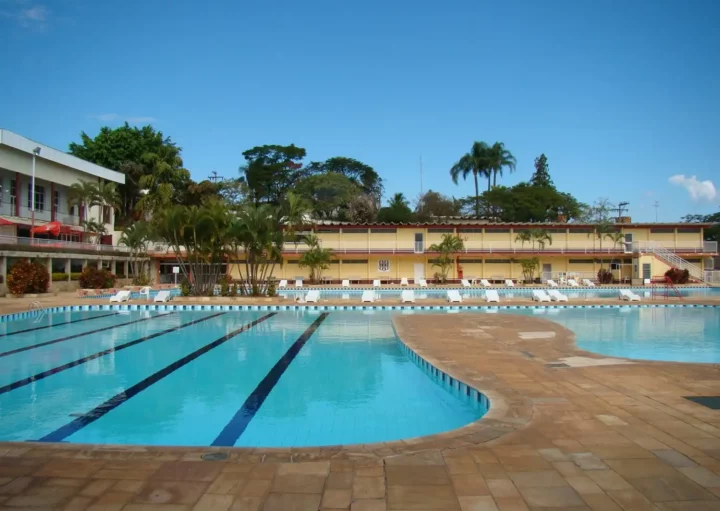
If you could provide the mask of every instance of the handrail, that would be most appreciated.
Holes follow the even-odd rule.
[[[632,245],[633,251],[644,251],[652,253],[660,257],[672,266],[680,269],[687,270],[691,276],[701,281],[705,281],[705,276],[701,268],[676,255],[665,247],[653,241],[647,241],[643,242],[633,242]]]
[[[53,248],[59,248],[85,250],[92,250],[100,252],[129,252],[128,248],[124,246],[87,243],[43,238],[28,238],[4,235],[0,235],[0,244]]]

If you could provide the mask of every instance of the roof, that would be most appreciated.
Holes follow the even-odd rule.
[[[426,222],[392,223],[378,222],[358,223],[330,220],[315,220],[312,225],[321,226],[358,227],[432,227],[455,226],[470,227],[475,226],[496,228],[511,227],[537,228],[593,227],[597,224],[569,222],[540,222],[536,223],[518,222],[493,222],[488,220],[456,217],[449,217]],[[612,225],[629,228],[658,227],[709,227],[713,225],[709,223],[691,223],[675,222],[671,223],[653,222],[644,222],[640,223],[613,223]]]
[[[59,150],[50,147],[27,138],[7,130],[0,129],[0,146],[6,146],[31,155],[36,147],[40,148],[39,158],[67,167],[110,181],[121,184],[125,184],[125,175],[121,173],[89,162]]]

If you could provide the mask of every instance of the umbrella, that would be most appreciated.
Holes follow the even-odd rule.
[[[53,221],[43,225],[35,227],[30,231],[35,234],[44,233],[50,233],[55,236],[59,235],[61,227],[61,223],[57,221]]]
[[[0,226],[4,226],[15,225],[15,223],[4,218],[0,217]]]

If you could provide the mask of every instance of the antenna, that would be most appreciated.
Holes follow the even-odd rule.
[[[208,179],[213,182],[216,183],[219,181],[225,180],[223,176],[219,176],[217,172],[216,171],[212,171],[211,174]]]
[[[657,224],[658,220],[658,209],[660,205],[658,201],[656,200],[653,205],[653,206],[655,209],[655,221]]]
[[[628,210],[627,206],[629,205],[629,202],[619,202],[617,208],[618,214],[618,218],[622,217],[623,212]]]
[[[423,167],[422,156],[421,154],[419,158],[420,172],[420,191],[421,197],[423,194]]]

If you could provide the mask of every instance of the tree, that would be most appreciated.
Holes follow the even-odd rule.
[[[220,193],[223,187],[223,183],[216,183],[209,180],[204,180],[200,182],[196,182],[190,181],[187,188],[184,192],[182,199],[182,203],[188,206],[199,206],[205,202],[208,201],[214,200],[220,197]]]
[[[360,187],[354,182],[343,174],[335,172],[311,175],[300,180],[294,189],[298,195],[306,197],[311,204],[315,217],[321,219],[337,219],[341,214],[342,210],[346,209],[352,198],[362,192]]]
[[[421,195],[418,199],[415,211],[416,217],[418,221],[425,222],[433,218],[437,218],[459,216],[461,213],[461,206],[460,202],[453,198],[448,197],[432,190],[428,190],[425,194]]]
[[[409,203],[403,193],[395,193],[387,207],[382,207],[378,213],[378,222],[387,223],[407,223],[413,221],[413,213],[409,206]]]
[[[107,235],[107,230],[104,223],[99,221],[93,220],[92,219],[83,221],[82,224],[85,230],[85,235],[89,238],[94,238],[94,242],[97,244],[100,244],[103,235]]]
[[[540,268],[540,262],[538,258],[534,257],[535,258],[524,259],[520,259],[518,262],[520,263],[523,275],[525,282],[530,283],[534,281],[534,277],[535,273]]]
[[[454,263],[454,254],[464,251],[464,242],[462,238],[454,234],[443,234],[441,243],[432,244],[428,249],[429,252],[434,252],[438,253],[438,257],[434,259],[432,267],[439,267],[439,279],[441,283],[445,283],[450,269]]]
[[[365,193],[375,198],[379,204],[383,188],[382,179],[372,167],[366,164],[352,158],[342,157],[332,157],[323,162],[311,162],[307,167],[308,172],[320,174],[325,174],[333,172],[343,175],[360,188]]]
[[[147,248],[148,244],[152,239],[152,233],[150,224],[140,221],[131,224],[124,229],[118,243],[127,247],[130,252],[130,258],[131,272],[134,277],[133,283],[139,285],[141,281],[144,281],[145,269],[145,260],[147,256]]]
[[[545,187],[533,186],[527,183],[520,183],[512,187],[497,186],[482,194],[480,198],[480,215],[490,220],[505,222],[533,223],[540,222],[556,222],[561,215],[568,220],[577,218],[583,213],[582,204],[569,194],[559,192],[553,187]],[[471,197],[461,200],[468,210],[475,207],[475,199]]]
[[[136,204],[137,211],[147,219],[161,210],[175,204],[182,204],[185,195],[192,181],[188,170],[182,168],[182,161],[179,156],[178,150],[173,146],[161,146],[156,153],[147,153],[143,155],[142,160],[149,172],[141,176],[138,182],[141,197]]]
[[[309,249],[300,257],[298,265],[301,269],[306,267],[310,269],[310,273],[309,277],[311,282],[315,283],[319,281],[322,275],[322,271],[328,269],[332,260],[332,249],[321,248],[318,237],[310,234],[306,240]]]
[[[374,222],[378,213],[377,204],[374,198],[366,194],[359,194],[352,198],[348,204],[345,213],[346,217],[344,220],[358,224]]]
[[[284,195],[290,190],[304,177],[310,174],[302,166],[302,161],[306,155],[306,150],[292,144],[288,146],[274,145],[257,146],[242,153],[247,163],[239,169],[243,175],[241,177],[247,185],[250,193],[251,199],[255,204],[267,203],[278,205],[282,202]]]
[[[77,206],[79,210],[79,218],[81,223],[89,219],[89,208],[100,204],[100,199],[97,184],[90,181],[81,180],[72,184],[68,189],[68,202],[70,206]]]
[[[475,188],[475,217],[480,218],[480,203],[478,177],[481,175],[488,178],[488,190],[490,190],[490,184],[491,172],[488,154],[489,148],[485,142],[475,142],[470,151],[460,158],[449,171],[454,184],[458,184],[459,176],[466,180],[470,174],[473,176]]]
[[[593,231],[587,235],[594,237],[594,241],[597,240],[599,244],[599,249],[602,253],[602,244],[603,240],[608,238],[613,239],[613,233],[617,232],[617,227],[608,221],[602,221],[593,226]],[[603,260],[601,257],[601,270],[603,267]]]
[[[496,186],[497,175],[503,176],[503,168],[507,168],[511,173],[515,171],[516,165],[516,158],[504,147],[504,143],[500,142],[497,142],[487,150],[487,165],[493,177],[493,187]]]
[[[536,244],[541,249],[545,248],[546,243],[552,245],[552,237],[547,230],[538,228],[524,229],[518,233],[514,241],[520,241],[523,247],[526,242],[531,244],[532,249],[534,252]]]
[[[704,239],[707,241],[713,241],[717,242],[720,241],[720,212],[719,212],[707,215],[687,215],[681,218],[682,222],[693,223],[707,223],[714,224],[710,227],[704,229]]]
[[[541,155],[534,160],[535,171],[530,180],[532,186],[555,187],[549,173],[549,167],[547,163],[547,158],[543,152]]]
[[[149,125],[141,127],[130,127],[126,122],[123,126],[113,129],[109,127],[102,127],[94,139],[82,131],[80,143],[69,143],[69,152],[75,156],[104,167],[123,173],[126,178],[125,184],[119,186],[119,220],[125,221],[134,217],[135,204],[141,199],[141,178],[153,172],[157,166],[157,157],[161,159],[175,170],[182,170],[181,149],[169,138]]]

